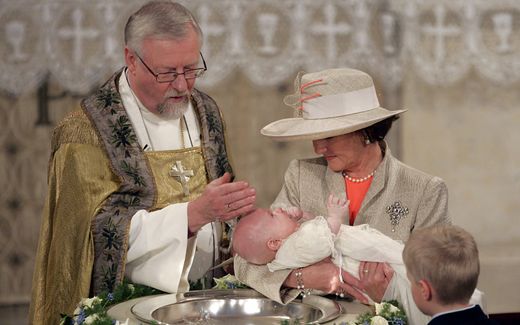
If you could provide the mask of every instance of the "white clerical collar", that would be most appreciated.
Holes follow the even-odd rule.
[[[146,150],[174,150],[192,146],[200,146],[200,133],[198,124],[191,101],[189,101],[189,106],[184,119],[166,120],[160,118],[148,110],[144,106],[132,90],[128,82],[125,68],[119,79],[119,90],[123,104],[133,125],[139,142],[142,148]],[[180,123],[185,123],[182,129]]]

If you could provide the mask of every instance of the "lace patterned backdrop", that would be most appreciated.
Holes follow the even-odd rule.
[[[452,83],[464,77],[472,67],[491,82],[506,83],[520,79],[520,0],[441,0],[433,1],[411,0],[193,0],[183,1],[197,16],[204,32],[204,53],[211,70],[201,83],[207,86],[215,85],[224,79],[234,70],[241,70],[257,85],[274,85],[286,79],[302,68],[310,70],[341,66],[378,66],[375,72],[388,83],[398,84],[402,81],[404,69],[413,69],[427,82],[433,84]],[[0,0],[0,67],[1,71],[0,88],[12,94],[20,94],[33,91],[51,74],[65,90],[84,93],[106,78],[108,72],[122,65],[122,30],[129,13],[142,4],[142,0]]]
[[[258,130],[268,122],[292,114],[281,104],[283,96],[292,90],[292,81],[297,71],[344,66],[358,67],[374,75],[384,106],[391,108],[407,107],[411,108],[393,130],[392,151],[416,167],[446,179],[450,189],[450,205],[458,216],[479,211],[479,203],[490,197],[482,188],[491,188],[499,194],[490,204],[490,218],[481,223],[458,221],[479,235],[480,242],[493,243],[500,235],[499,230],[516,246],[520,239],[514,227],[493,228],[501,217],[512,220],[520,207],[518,200],[502,192],[503,187],[518,193],[520,177],[512,161],[520,159],[520,151],[510,146],[498,153],[512,162],[505,167],[489,162],[495,170],[504,171],[504,177],[478,178],[486,187],[473,186],[476,176],[487,174],[454,172],[453,165],[458,163],[481,172],[481,163],[488,170],[489,155],[479,153],[473,137],[481,133],[472,126],[481,125],[484,130],[492,118],[501,116],[500,135],[493,129],[486,144],[490,151],[504,147],[504,139],[520,139],[518,108],[518,87],[520,75],[520,0],[191,0],[182,2],[197,16],[204,32],[204,53],[210,69],[197,84],[212,95],[222,108],[227,124],[233,163],[239,178],[246,179],[257,187],[261,205],[267,206],[279,189],[283,173],[289,160],[311,151],[308,144],[275,143],[258,136]],[[77,107],[78,99],[123,65],[122,31],[128,15],[146,1],[140,0],[0,0],[0,201],[0,318],[3,324],[2,305],[20,305],[24,316],[29,298],[33,263],[46,187],[46,174],[52,128],[67,112]],[[451,125],[457,133],[436,133],[446,125]],[[460,160],[465,152],[471,152],[473,159]],[[400,140],[399,127],[404,127],[405,141]],[[520,272],[520,263],[509,268]],[[503,178],[511,183],[504,186]],[[418,143],[427,140],[427,146]],[[437,159],[440,151],[443,159]]]

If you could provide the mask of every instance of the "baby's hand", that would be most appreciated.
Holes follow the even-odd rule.
[[[327,202],[327,207],[328,215],[329,219],[334,219],[340,222],[340,225],[347,218],[349,205],[349,201],[344,198],[339,198],[330,193]]]
[[[327,208],[347,209],[349,205],[349,201],[345,198],[341,197],[339,198],[332,194],[330,194],[328,198],[327,204]]]

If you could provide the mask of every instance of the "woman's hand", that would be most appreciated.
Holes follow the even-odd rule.
[[[361,262],[359,269],[359,277],[362,287],[369,297],[376,302],[381,302],[385,292],[393,276],[394,271],[390,265],[386,263],[374,262]]]
[[[306,290],[307,289],[314,289],[333,294],[337,294],[341,293],[350,295],[364,303],[368,303],[367,298],[361,293],[360,288],[362,287],[360,281],[342,269],[340,277],[340,268],[333,263],[330,258],[326,258],[326,259],[302,269],[302,274],[301,276]],[[284,283],[286,286],[296,288],[297,286],[295,271],[293,271]]]

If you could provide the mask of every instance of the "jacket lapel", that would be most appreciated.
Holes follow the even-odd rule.
[[[387,179],[387,173],[389,162],[388,157],[390,153],[389,149],[383,141],[383,151],[384,157],[382,161],[376,170],[369,189],[364,198],[361,206],[354,223],[355,225],[362,224],[370,222],[371,216],[366,213],[367,209],[372,206],[376,198],[383,190],[385,186]]]

